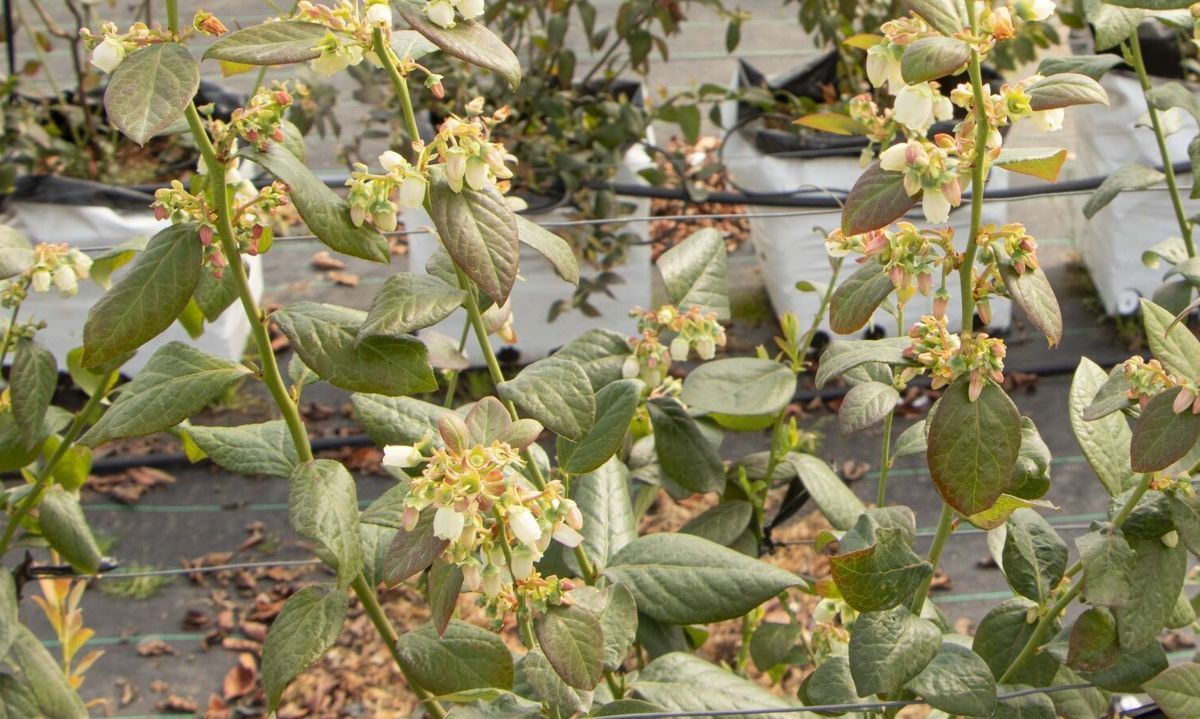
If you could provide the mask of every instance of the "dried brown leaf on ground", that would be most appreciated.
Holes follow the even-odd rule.
[[[247,695],[256,690],[258,671],[257,663],[254,655],[249,653],[243,653],[238,656],[236,663],[225,676],[222,686],[223,700],[228,701]]]

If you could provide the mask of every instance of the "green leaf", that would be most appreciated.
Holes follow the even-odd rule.
[[[1163,628],[1174,608],[1183,585],[1187,569],[1187,553],[1183,546],[1168,547],[1158,539],[1129,539],[1135,556],[1127,606],[1114,608],[1117,619],[1120,644],[1123,650],[1133,651],[1152,643]]]
[[[1100,0],[1084,0],[1085,16],[1094,29],[1096,52],[1102,52],[1108,50],[1127,40],[1146,17],[1145,11],[1121,8]]]
[[[1119,655],[1118,661],[1112,666],[1098,672],[1079,672],[1081,678],[1097,686],[1109,691],[1127,693],[1141,693],[1143,683],[1157,675],[1168,667],[1168,658],[1160,643],[1152,642],[1137,651],[1122,651]]]
[[[39,711],[36,698],[28,683],[20,681],[8,674],[0,674],[0,719],[22,719],[37,716]]]
[[[45,493],[38,508],[39,525],[45,538],[52,548],[68,563],[81,574],[95,574],[99,569],[102,557],[100,550],[84,515],[78,497],[55,485]]]
[[[1095,421],[1116,412],[1130,408],[1132,404],[1129,394],[1131,386],[1123,371],[1123,367],[1117,366],[1111,370],[1097,392],[1091,403],[1084,409],[1082,417],[1086,421]]]
[[[859,696],[863,697],[894,691],[919,674],[936,656],[941,646],[941,631],[931,622],[917,617],[907,607],[898,606],[890,610],[864,613],[855,621],[849,644],[849,666]]]
[[[411,394],[435,390],[437,386],[424,344],[412,337],[373,337],[363,343],[356,343],[357,332],[367,316],[364,312],[338,306],[308,302],[299,302],[287,306],[270,316],[289,339],[292,347],[310,369],[323,379],[338,387],[351,391],[392,395]]]
[[[584,518],[580,532],[584,537],[582,545],[597,572],[603,570],[614,555],[638,536],[630,495],[631,490],[628,470],[622,460],[613,457],[595,471],[573,477],[571,484],[571,496],[578,506]],[[568,565],[574,564],[574,557],[568,556]]]
[[[756,666],[761,672],[767,672],[787,661],[803,631],[803,626],[790,622],[786,623],[764,622],[756,627],[750,641],[750,655]],[[827,664],[840,657],[830,657]],[[852,696],[851,701],[857,700],[857,696]],[[849,678],[848,666],[845,677]]]
[[[24,468],[36,459],[46,439],[51,435],[65,429],[73,417],[64,410],[51,406],[47,413],[42,430],[34,441],[27,440],[17,427],[11,411],[0,412],[0,471],[10,472]]]
[[[624,335],[605,329],[592,329],[580,335],[563,346],[554,356],[574,362],[584,370],[592,384],[593,391],[598,392],[606,385],[622,378],[622,366],[625,360],[632,352],[627,339]]]
[[[814,706],[836,704],[855,704],[860,702],[850,670],[848,657],[841,655],[832,655],[818,665],[812,674],[806,678],[801,687],[800,697],[805,705]]]
[[[759,708],[765,710],[786,708],[790,706],[787,702],[751,681],[727,671],[691,654],[672,652],[658,657],[641,671],[632,687],[634,695],[672,712],[726,711]],[[746,714],[743,719],[769,719],[772,714]]]
[[[18,625],[16,629],[12,645],[12,657],[26,678],[42,714],[48,719],[87,719],[89,714],[81,698],[70,686],[57,661],[30,630],[23,625]]]
[[[201,277],[193,294],[195,304],[208,322],[216,322],[224,311],[238,298],[238,285],[235,272],[228,270],[224,271],[221,277],[217,278],[211,268],[207,268],[201,272]]]
[[[995,166],[1002,168],[1008,171],[1041,179],[1051,183],[1056,182],[1060,171],[1067,158],[1068,150],[1059,148],[1004,148],[994,162]]]
[[[372,227],[365,224],[357,227],[351,222],[349,204],[312,173],[301,160],[280,144],[272,144],[265,153],[253,147],[243,147],[238,151],[240,156],[263,167],[266,171],[289,187],[289,196],[308,229],[330,248],[338,252],[365,260],[387,264],[391,257],[387,239]]]
[[[928,457],[930,473],[936,488],[944,501],[965,515],[972,515],[990,508],[1009,485],[1010,475],[1020,453],[1021,425],[1019,412],[1002,388],[986,381],[979,397],[973,401],[969,399],[969,384],[965,376],[952,384],[942,396],[928,424]]]
[[[984,659],[995,677],[1003,675],[1029,639],[1039,618],[1035,603],[1023,597],[1015,597],[993,607],[979,624],[973,642],[973,651]],[[1044,682],[1046,677],[1052,676],[1059,661],[1045,652],[1035,654],[1027,661],[1014,680]],[[1058,623],[1056,618],[1052,627],[1052,634]]]
[[[813,456],[794,452],[788,454],[786,459],[794,468],[801,482],[828,521],[837,529],[845,530],[850,528],[865,509],[865,506],[823,460]]]
[[[591,429],[581,441],[575,442],[560,436],[557,441],[557,453],[560,464],[564,471],[573,474],[592,472],[606,463],[620,448],[624,441],[640,401],[644,384],[635,379],[622,379],[608,385],[595,394],[595,418]]]
[[[1178,82],[1168,82],[1156,86],[1146,94],[1147,99],[1158,111],[1164,111],[1174,108],[1179,108],[1185,110],[1194,118],[1200,120],[1200,104],[1191,91]]]
[[[203,55],[203,59],[212,59],[255,66],[291,64],[313,60],[320,56],[319,46],[328,31],[324,25],[298,20],[286,20],[254,25],[235,31],[216,40]]]
[[[356,336],[356,342],[361,343],[373,336],[396,337],[429,327],[443,320],[460,307],[467,294],[462,290],[449,285],[437,278],[426,274],[400,273],[388,278],[373,299],[370,309]]]
[[[157,350],[133,381],[123,386],[116,401],[78,442],[84,446],[95,447],[114,439],[140,436],[168,429],[197,413],[251,372],[244,365],[208,355],[186,344],[171,342]]]
[[[930,36],[918,39],[907,46],[901,59],[901,70],[904,81],[911,85],[918,84],[956,74],[965,67],[971,56],[971,49],[963,41],[950,37]]]
[[[1200,342],[1184,323],[1176,323],[1172,314],[1158,305],[1142,299],[1142,316],[1148,343],[1153,354],[1164,366],[1170,372],[1183,377],[1200,377]]]
[[[754,507],[750,502],[742,500],[730,500],[721,503],[692,518],[681,527],[677,532],[698,536],[723,546],[729,547],[748,530]]]
[[[0,656],[7,656],[16,634],[20,622],[18,613],[19,609],[19,600],[14,579],[10,571],[6,568],[0,570]],[[0,707],[3,703],[3,692],[0,692]]]
[[[911,10],[924,20],[935,30],[946,36],[952,36],[963,30],[966,25],[960,15],[956,5],[952,0],[907,0],[906,4]]]
[[[437,695],[449,694],[474,689],[489,688],[512,689],[514,675],[512,655],[497,634],[458,620],[451,620],[445,632],[440,637],[432,624],[425,624],[401,636],[396,644],[400,657],[400,663],[416,684]]]
[[[614,556],[604,574],[614,581],[624,583],[636,598],[639,611],[662,622],[681,625],[715,622],[740,616],[786,588],[803,584],[802,580],[792,573],[747,557],[735,551],[698,537],[682,534],[654,534],[634,539]]]
[[[677,245],[663,253],[656,263],[662,275],[670,303],[685,311],[692,307],[698,307],[704,312],[715,312],[719,321],[729,320],[730,307],[726,282],[727,253],[724,240],[714,229],[706,228],[694,233]]]
[[[1193,414],[1189,406],[1179,413],[1175,412],[1172,406],[1177,395],[1186,390],[1178,388],[1164,391],[1153,397],[1143,410],[1134,426],[1131,447],[1131,466],[1134,472],[1155,472],[1165,469],[1188,453],[1200,438],[1200,415]]]
[[[1115,607],[1125,606],[1128,601],[1135,560],[1134,552],[1120,531],[1110,525],[1100,525],[1075,540],[1083,568],[1083,594],[1089,604],[1100,606]]]
[[[926,433],[926,420],[920,420],[902,432],[896,440],[891,453],[893,459],[916,455],[922,455],[927,452]]]
[[[455,611],[464,580],[462,568],[458,564],[449,563],[439,558],[431,567],[428,577],[428,600],[430,607],[431,620],[439,636],[444,634]]]
[[[918,588],[932,576],[934,567],[913,552],[911,545],[911,535],[902,528],[880,527],[873,532],[875,543],[865,548],[848,551],[830,558],[831,574],[845,601],[852,607],[863,612],[875,612],[888,610],[910,601]]]
[[[881,263],[872,260],[865,263],[848,278],[837,287],[831,298],[829,312],[829,321],[831,329],[840,334],[851,334],[865,327],[878,307],[896,289]]]
[[[35,260],[32,244],[23,233],[7,225],[0,225],[0,279],[7,279],[22,272],[32,266]]]
[[[1169,668],[1144,684],[1144,689],[1170,719],[1186,719],[1200,715],[1200,664],[1193,662],[1187,662]]]
[[[263,646],[262,661],[263,686],[267,696],[269,710],[274,711],[286,686],[297,676],[333,647],[340,633],[348,608],[348,598],[344,590],[325,585],[312,585],[299,590],[288,599],[270,627]]]
[[[420,513],[418,521],[411,531],[404,530],[401,521],[387,522],[381,518],[369,520],[377,523],[393,526],[398,530],[386,553],[383,568],[384,583],[389,587],[395,586],[428,567],[441,555],[448,545],[448,541],[433,535],[433,520],[436,510],[430,506]],[[363,521],[367,521],[365,513]]]
[[[1062,539],[1042,516],[1031,509],[1019,509],[1009,518],[1003,552],[1003,569],[1009,584],[1016,592],[1033,600],[1043,607],[1047,606],[1052,592],[1056,589],[1065,572],[1068,558],[1068,549]]]
[[[83,368],[96,368],[138,348],[168,328],[186,307],[200,279],[202,268],[203,249],[195,224],[180,224],[166,228],[153,237],[125,275],[90,310],[84,328],[84,352],[82,362]]]
[[[997,705],[997,693],[996,682],[988,666],[981,657],[966,647],[951,641],[943,641],[937,655],[920,673],[907,683],[906,687],[919,695],[933,707],[949,714],[984,717],[991,716]]]
[[[794,396],[797,378],[789,367],[773,360],[747,357],[723,359],[707,362],[694,369],[684,380],[682,401],[696,411],[739,416],[774,415],[786,407]]]
[[[521,83],[521,68],[519,60],[506,44],[483,25],[475,21],[459,19],[451,29],[444,28],[428,20],[425,15],[423,6],[411,0],[396,0],[393,4],[403,18],[411,27],[448,54],[474,65],[493,71],[505,78],[514,89]]]
[[[1062,339],[1063,323],[1061,311],[1056,296],[1042,268],[1033,268],[1019,274],[1011,265],[1005,264],[1001,266],[1001,274],[1010,298],[1021,308],[1032,325],[1046,337],[1050,347],[1056,347]]]
[[[140,145],[145,145],[150,138],[169,127],[181,117],[196,93],[200,80],[198,64],[184,46],[174,42],[163,42],[149,45],[130,53],[112,73],[104,95],[104,103],[108,119],[123,133]]]
[[[1190,3],[1185,0],[1104,0],[1108,3],[1120,7],[1160,11],[1165,10],[1184,9],[1189,7],[1194,3]]]
[[[517,214],[516,219],[520,242],[535,250],[547,260],[561,279],[572,285],[579,285],[579,268],[578,261],[570,244],[556,234]]]
[[[464,187],[461,192],[455,192],[444,180],[434,181],[431,191],[432,218],[442,244],[460,269],[498,304],[503,304],[508,298],[517,275],[519,259],[519,231],[515,215],[496,189],[489,187],[479,191]]]
[[[909,196],[904,187],[903,173],[884,171],[876,161],[858,179],[847,196],[842,214],[841,225],[844,234],[849,236],[863,234],[886,226],[905,215],[916,203],[919,198]]]
[[[1165,180],[1165,175],[1161,172],[1148,166],[1137,164],[1133,164],[1120,167],[1107,176],[1094,193],[1089,198],[1082,209],[1086,218],[1091,219],[1102,209],[1112,202],[1122,192],[1128,190],[1140,190],[1148,188]]]
[[[1130,450],[1132,433],[1123,415],[1113,414],[1094,421],[1086,421],[1085,412],[1109,377],[1098,365],[1086,358],[1081,358],[1070,387],[1068,402],[1068,416],[1075,438],[1094,473],[1110,495],[1115,496],[1128,487],[1134,475],[1130,466]]]
[[[189,426],[186,431],[196,443],[216,464],[233,473],[244,475],[263,475],[289,478],[299,461],[297,451],[285,422],[280,419],[263,423],[228,427]]]
[[[9,376],[9,391],[12,411],[18,429],[28,442],[34,442],[43,426],[46,412],[53,398],[58,379],[57,363],[51,353],[32,339],[22,338],[17,341],[14,357]]]
[[[525,367],[514,379],[499,384],[497,390],[501,398],[515,403],[523,412],[559,435],[575,441],[582,440],[592,427],[595,418],[596,400],[587,374],[574,362],[556,357],[549,357]]]
[[[355,393],[351,398],[355,417],[363,427],[374,443],[380,446],[395,445],[412,445],[422,440],[428,440],[432,447],[443,447],[444,443],[438,431],[438,418],[452,411],[439,406],[409,397],[391,397],[383,395]]]
[[[705,436],[696,422],[676,400],[664,397],[651,400],[646,404],[654,434],[655,448],[660,465],[667,478],[687,490],[698,493],[719,491],[726,483],[724,466],[716,447]]]
[[[294,529],[301,535],[317,543],[317,554],[337,570],[339,587],[347,587],[362,571],[363,557],[360,535],[358,503],[354,479],[341,463],[333,460],[313,460],[297,466],[289,478],[289,516]]]
[[[574,689],[564,682],[542,652],[535,648],[519,660],[516,685],[521,693],[531,696],[555,713],[569,716],[587,712],[592,707],[594,695],[592,691]],[[540,716],[539,712],[535,711],[532,716]]]
[[[571,687],[584,690],[592,690],[599,682],[603,674],[604,640],[600,622],[590,611],[577,606],[562,605],[550,607],[536,618],[534,625],[538,646],[563,681]]]
[[[1117,54],[1101,54],[1097,55],[1082,55],[1044,58],[1039,65],[1037,73],[1044,76],[1054,75],[1064,73],[1075,73],[1085,75],[1095,80],[1099,80],[1109,71],[1124,63],[1123,58]]]
[[[111,279],[113,273],[134,259],[138,253],[143,251],[148,244],[149,238],[142,236],[136,236],[118,244],[107,251],[94,256],[90,274],[91,280],[106,290],[110,289],[112,284]]]
[[[1072,73],[1060,73],[1040,80],[1028,86],[1025,91],[1029,95],[1031,110],[1042,111],[1087,104],[1109,105],[1107,94],[1097,81],[1085,75]]]
[[[1200,497],[1194,493],[1186,495],[1182,492],[1171,492],[1166,495],[1173,523],[1184,545],[1192,554],[1200,556]]]
[[[1056,719],[1057,715],[1055,707],[1050,697],[1044,694],[1027,694],[1008,699],[998,704],[993,719]],[[998,685],[998,692],[1007,693],[1029,688],[1024,685],[1014,685]]]
[[[1103,607],[1092,607],[1083,612],[1076,620],[1070,631],[1068,642],[1068,654],[1066,662],[1072,669],[1084,671],[1097,671],[1105,669],[1115,663],[1119,654],[1116,620],[1108,609]]]
[[[845,397],[838,411],[839,429],[844,434],[850,434],[872,426],[881,421],[891,413],[900,399],[899,394],[891,385],[878,382],[867,382],[852,387]]]
[[[608,670],[615,671],[620,668],[636,638],[638,622],[638,616],[635,598],[625,585],[616,583],[602,589],[586,586],[572,590],[570,596],[575,603],[590,611],[599,618],[603,637],[603,667]]]
[[[911,344],[909,337],[895,337],[879,340],[862,340],[840,341],[831,343],[821,356],[815,379],[816,388],[822,388],[833,378],[842,376],[853,369],[868,363],[876,362],[891,365],[901,365],[906,363],[904,352]]]

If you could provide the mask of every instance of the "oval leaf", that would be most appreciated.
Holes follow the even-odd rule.
[[[604,652],[604,640],[600,622],[592,613],[578,606],[561,605],[550,607],[536,618],[534,627],[539,647],[560,677],[566,684],[577,689],[590,690],[596,687],[602,677]]]
[[[841,221],[842,230],[847,235],[857,235],[879,229],[904,216],[916,203],[918,198],[909,196],[904,188],[903,173],[884,171],[876,161],[857,180],[846,199]]]
[[[1109,104],[1107,94],[1097,81],[1085,75],[1074,73],[1060,73],[1035,82],[1026,89],[1030,99],[1030,108],[1035,111],[1042,111],[1086,104]]]
[[[203,55],[203,59],[213,59],[249,65],[278,65],[302,62],[315,59],[320,56],[319,46],[328,31],[324,25],[298,20],[285,20],[254,25],[231,33],[215,41]]]
[[[497,390],[502,399],[513,402],[525,413],[559,435],[572,440],[582,440],[592,427],[595,418],[596,402],[589,378],[576,363],[556,357],[549,357],[525,367],[513,380],[500,383]]]
[[[964,68],[971,56],[971,48],[960,40],[948,37],[932,36],[918,39],[906,47],[901,60],[901,69],[904,82],[914,85],[955,74]]]
[[[396,644],[401,664],[417,685],[437,695],[443,695],[483,688],[512,689],[514,674],[512,656],[502,640],[494,633],[458,620],[451,620],[444,633],[440,637],[432,624],[425,624],[401,636]]]
[[[172,41],[150,45],[130,53],[113,72],[104,95],[105,108],[109,120],[126,135],[140,145],[167,128],[181,118],[197,91],[200,78],[198,64],[185,47]]]
[[[459,19],[452,28],[447,29],[433,23],[426,18],[423,5],[407,0],[394,0],[393,4],[403,18],[411,27],[448,54],[474,65],[491,70],[505,78],[514,89],[521,83],[521,68],[519,60],[508,46],[483,25],[475,21]]]
[[[895,287],[882,265],[876,261],[869,261],[860,267],[835,290],[830,300],[829,315],[829,325],[832,330],[840,334],[852,334],[865,326],[881,303],[891,294]]]
[[[892,412],[900,398],[896,388],[880,382],[867,382],[852,387],[844,398],[838,411],[839,427],[842,433],[849,434],[872,426],[881,421]]]
[[[682,401],[696,411],[738,416],[774,415],[786,407],[793,398],[796,386],[796,376],[789,367],[773,360],[745,357],[721,359],[704,363],[689,373],[683,384]]]
[[[355,480],[341,463],[333,460],[314,460],[298,466],[289,477],[288,507],[291,524],[299,534],[317,543],[321,559],[337,569],[339,586],[346,588],[362,571],[363,558]]]
[[[396,337],[429,327],[444,319],[460,307],[466,295],[464,291],[430,275],[410,273],[401,273],[388,278],[373,299],[365,320],[357,332],[356,341],[360,343],[372,336]]]
[[[262,677],[270,711],[274,711],[287,684],[314,662],[333,646],[341,630],[348,607],[348,598],[345,592],[330,586],[313,585],[303,588],[288,598],[278,616],[271,625],[264,643],[262,655]]]
[[[1177,395],[1184,390],[1180,388],[1165,391],[1153,397],[1143,410],[1133,429],[1131,449],[1131,466],[1134,472],[1155,472],[1165,469],[1188,453],[1200,438],[1200,416],[1192,413],[1190,405],[1179,413],[1174,412],[1173,404]]]
[[[939,402],[928,425],[928,463],[934,484],[944,501],[965,515],[974,515],[991,507],[1008,486],[1012,470],[1019,456],[1021,437],[1021,422],[1018,410],[1001,387],[987,381],[976,401],[969,400],[969,381],[963,376],[949,387]]]
[[[519,260],[519,233],[516,217],[498,191],[490,186],[479,192],[465,187],[457,194],[443,179],[433,182],[430,198],[432,218],[442,244],[460,269],[498,304],[504,304],[510,294],[516,277]]]

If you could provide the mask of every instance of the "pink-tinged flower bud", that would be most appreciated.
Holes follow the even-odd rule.
[[[521,507],[513,507],[508,514],[508,524],[515,537],[523,544],[529,545],[541,538],[543,532],[537,520],[528,509]]]
[[[956,175],[952,180],[946,183],[942,187],[942,192],[951,205],[956,207],[962,204],[962,194],[961,183]]]
[[[209,225],[201,225],[198,231],[199,237],[201,242],[204,247],[208,247],[212,244],[213,236],[213,228]]]
[[[420,513],[417,508],[410,506],[406,506],[402,513],[402,525],[405,531],[410,532],[415,528],[419,520]]]
[[[970,374],[969,389],[969,400],[973,402],[978,399],[982,391],[984,380],[982,376],[977,369]]]
[[[1192,391],[1185,387],[1179,391],[1174,400],[1172,405],[1174,413],[1179,414],[1190,407],[1196,400],[1197,396]]]
[[[905,271],[901,266],[897,265],[890,268],[888,274],[893,286],[898,288],[903,284],[905,277]]]
[[[161,221],[166,220],[169,214],[166,208],[160,205],[156,205],[154,208],[154,215],[156,220]]]
[[[944,318],[948,307],[949,297],[947,293],[940,293],[935,296],[933,304],[933,316],[940,318]]]
[[[447,506],[438,507],[434,517],[433,528],[434,535],[440,539],[451,540],[457,539],[463,531],[465,520],[462,514]]]
[[[928,272],[922,272],[917,277],[919,291],[920,291],[922,295],[929,295],[932,290],[932,275]]]
[[[990,304],[987,299],[978,301],[976,306],[976,310],[983,325],[990,325],[992,318]],[[964,318],[964,323],[969,322],[969,318]]]
[[[575,503],[571,502],[570,508],[567,512],[564,519],[565,524],[575,530],[580,530],[583,525],[583,516],[581,511]]]
[[[682,336],[677,336],[672,341],[670,345],[670,353],[673,360],[682,362],[687,360],[690,348],[689,342]]]

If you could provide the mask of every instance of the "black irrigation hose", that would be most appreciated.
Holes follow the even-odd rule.
[[[170,467],[184,467],[194,464],[184,453],[169,452],[156,454],[106,457],[94,460],[91,473],[100,475],[117,473],[137,467],[165,468]],[[316,438],[309,441],[314,452],[335,451],[340,449],[373,446],[374,442],[367,434],[358,433],[348,435]],[[808,404],[815,400],[827,402],[843,398],[848,391],[848,387],[841,386],[823,389],[800,389],[793,396],[793,403]],[[1076,366],[1067,364],[1053,364],[1019,369],[1008,369],[1008,373],[1032,374],[1041,377],[1065,376],[1074,373]],[[1102,366],[1114,365],[1126,359],[1122,357],[1109,363],[1098,363]],[[928,382],[919,378],[913,383],[917,386],[927,386]],[[14,472],[0,476],[16,476]]]

